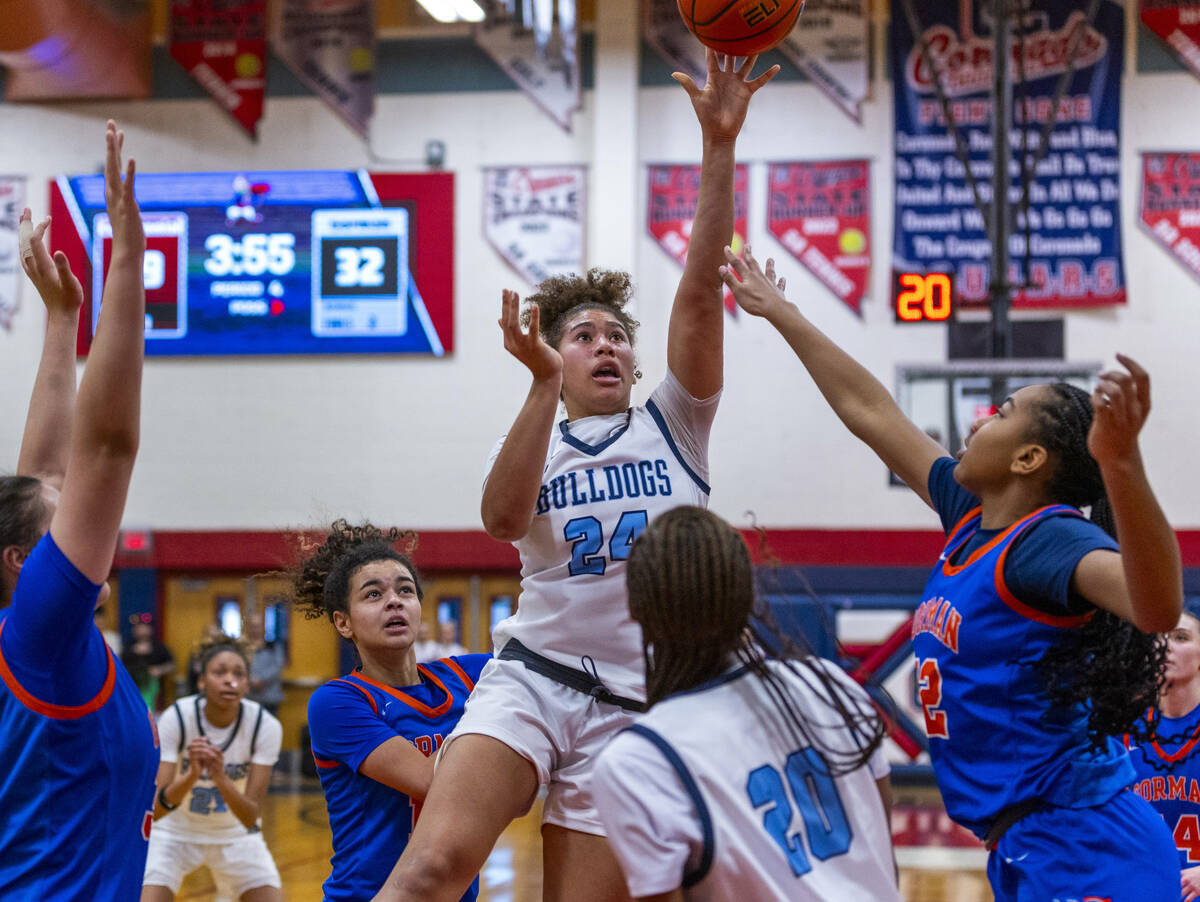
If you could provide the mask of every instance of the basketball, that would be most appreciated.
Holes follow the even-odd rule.
[[[734,56],[748,56],[761,53],[777,45],[789,34],[804,6],[804,0],[677,0],[679,12],[690,31],[705,45],[719,52]]]

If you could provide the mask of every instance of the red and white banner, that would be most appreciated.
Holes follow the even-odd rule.
[[[267,17],[266,0],[171,0],[169,16],[169,41],[171,55],[251,137],[256,137],[257,124],[263,115],[265,78]]]
[[[1142,178],[1140,216],[1142,226],[1196,278],[1200,281],[1200,152],[1167,152],[1142,154]]]
[[[531,285],[536,285],[551,275],[583,272],[584,227],[586,204],[586,169],[582,166],[511,166],[485,168],[484,231],[486,239],[509,264]]]
[[[868,92],[868,53],[869,49],[867,0],[807,0],[803,13],[778,49],[810,79],[844,112],[857,122],[861,122],[860,107]]]
[[[839,160],[816,162],[809,161],[770,163],[768,178],[768,228],[778,241],[840,300],[860,316],[871,262],[870,233],[869,160]]]
[[[20,214],[26,204],[25,179],[19,176],[0,176],[0,329],[9,331],[19,306],[18,290],[22,280],[22,273],[19,255],[18,223]]]
[[[698,200],[701,166],[669,164],[648,166],[647,228],[650,234],[664,251],[683,265],[686,261]],[[734,181],[734,233],[729,244],[735,253],[740,253],[746,241],[748,226],[748,168],[746,164],[736,164]],[[725,307],[731,315],[736,316],[738,307],[727,289],[725,295]]]
[[[373,114],[376,89],[376,0],[281,0],[281,7],[272,36],[273,49],[303,83],[321,98],[359,135],[366,137]]]
[[[1192,0],[1140,0],[1140,16],[1142,23],[1167,44],[1187,68],[1200,78],[1200,6]]]

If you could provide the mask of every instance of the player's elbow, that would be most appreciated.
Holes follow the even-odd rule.
[[[508,542],[514,542],[524,537],[529,529],[529,518],[519,516],[508,510],[498,506],[492,506],[485,503],[481,510],[483,523],[485,530],[490,537],[499,541]]]

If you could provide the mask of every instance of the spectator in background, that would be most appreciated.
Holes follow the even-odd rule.
[[[417,663],[425,663],[442,657],[439,653],[439,643],[433,640],[433,626],[428,621],[422,620],[418,626],[418,638],[413,647]]]
[[[120,634],[116,631],[106,628],[106,622],[105,609],[104,605],[99,605],[93,613],[94,621],[96,625],[100,630],[105,641],[115,656],[120,657],[122,652],[122,640]]]
[[[282,673],[286,663],[286,651],[282,644],[276,641],[266,642],[265,637],[265,626],[262,612],[256,612],[247,619],[245,629],[253,654],[250,667],[250,689],[247,697],[257,702],[273,716],[278,716],[279,708],[284,698],[282,682]]]
[[[144,615],[133,622],[132,633],[133,640],[121,655],[121,660],[136,684],[147,706],[152,711],[157,710],[162,678],[175,673],[175,661],[170,649],[155,636],[153,623],[149,615]]]
[[[458,642],[458,624],[454,621],[441,621],[438,625],[438,635],[439,639],[435,656],[437,659],[467,654],[467,649]]]

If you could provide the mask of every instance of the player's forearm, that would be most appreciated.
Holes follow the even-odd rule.
[[[153,818],[158,819],[170,811],[162,805],[162,796],[171,806],[171,811],[181,804],[196,782],[199,776],[199,772],[191,769],[176,777],[161,788],[161,792],[156,794]]]
[[[76,309],[71,311],[49,310],[41,358],[31,397],[18,460],[17,473],[36,477],[60,489],[67,464],[76,390],[76,365],[75,348],[80,313]]]
[[[481,505],[481,514],[485,528],[490,536],[501,541],[516,541],[527,533],[534,515],[550,438],[557,411],[562,376],[552,380],[534,381],[524,404],[506,438],[485,485]]]
[[[1172,629],[1178,621],[1183,603],[1181,559],[1177,538],[1157,500],[1147,478],[1141,458],[1138,453],[1133,459],[1102,465],[1101,470],[1116,524],[1122,564],[1133,610],[1135,625],[1146,632],[1162,632]]]
[[[214,784],[228,807],[243,825],[249,829],[256,825],[260,816],[260,806],[258,802],[250,799],[242,793],[222,770],[212,775]]]

